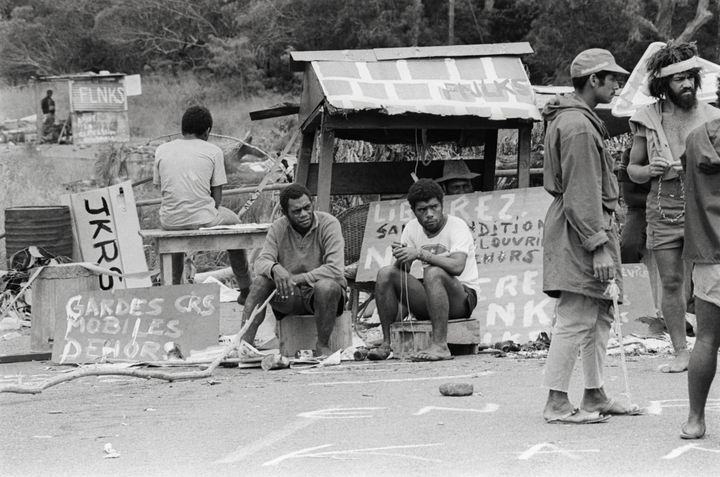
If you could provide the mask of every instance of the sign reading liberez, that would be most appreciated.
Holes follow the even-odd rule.
[[[55,363],[91,363],[104,358],[120,361],[160,361],[166,359],[165,344],[171,342],[186,356],[193,350],[200,350],[218,344],[220,311],[219,288],[216,284],[193,284],[103,291],[76,292],[58,296],[56,304],[58,308],[52,357]]]
[[[444,208],[446,213],[460,217],[468,223],[475,239],[476,257],[481,283],[477,306],[472,317],[480,319],[484,343],[510,339],[520,343],[535,339],[538,333],[550,327],[554,301],[542,292],[542,242],[545,213],[553,198],[540,187],[514,190],[503,190],[445,197]],[[374,281],[380,267],[392,263],[391,242],[400,240],[404,224],[415,217],[406,199],[373,202],[369,210],[356,281]]]

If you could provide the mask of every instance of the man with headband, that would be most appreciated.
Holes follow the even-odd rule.
[[[634,136],[627,173],[635,183],[651,182],[651,188],[647,200],[647,248],[652,251],[657,261],[662,289],[662,311],[675,353],[675,359],[661,367],[662,372],[683,372],[687,370],[690,355],[687,348],[685,319],[686,303],[686,279],[685,266],[681,256],[684,242],[684,185],[681,170],[680,158],[685,150],[686,138],[691,131],[707,121],[720,117],[720,111],[707,104],[698,102],[696,93],[700,87],[700,65],[695,44],[669,42],[666,47],[659,50],[648,59],[647,68],[650,74],[649,92],[658,102],[639,109],[630,119],[630,126]]]

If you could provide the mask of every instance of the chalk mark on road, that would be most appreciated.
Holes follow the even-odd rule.
[[[331,408],[305,412],[298,414],[298,417],[319,419],[347,419],[370,418],[372,417],[372,413],[367,411],[388,409],[384,407],[359,407],[357,408]]]
[[[238,447],[237,450],[219,460],[215,461],[215,464],[228,464],[240,461],[290,436],[312,424],[315,420],[309,419],[307,420],[300,420],[285,427],[262,438],[255,441],[250,445],[246,447]]]
[[[431,380],[445,380],[486,376],[494,373],[490,371],[486,371],[486,372],[462,375],[426,377],[410,378],[381,379],[375,380],[349,381],[336,381],[332,382],[310,383],[307,385],[314,386],[340,385],[343,384],[364,384],[381,383],[404,382],[426,381]]]
[[[546,442],[542,442],[533,446],[519,455],[518,460],[527,460],[539,454],[560,454],[566,457],[577,460],[579,456],[573,454],[576,453],[582,452],[589,453],[599,453],[600,449],[572,450],[566,450],[554,444]]]
[[[691,443],[674,449],[666,455],[661,458],[664,459],[674,459],[687,452],[691,450],[695,450],[708,452],[715,453],[720,453],[720,449],[710,449],[702,447],[698,444],[694,443]]]
[[[445,445],[442,443],[432,443],[430,444],[406,445],[380,447],[374,448],[354,449],[339,451],[332,451],[312,453],[314,451],[330,447],[333,445],[329,444],[304,449],[286,454],[270,461],[263,463],[262,466],[274,466],[286,460],[294,458],[317,457],[328,457],[336,459],[357,459],[357,456],[377,456],[396,457],[412,459],[427,462],[440,462],[442,460],[388,451],[439,446]]]
[[[488,403],[481,409],[457,408],[430,406],[424,407],[412,415],[417,416],[426,414],[432,411],[451,411],[468,412],[487,413],[491,413],[496,411],[499,409],[499,405],[492,403]]]
[[[650,401],[646,409],[648,414],[657,415],[663,414],[662,413],[663,408],[675,408],[679,407],[686,408],[689,406],[689,399],[667,399],[665,400],[658,400]],[[707,411],[720,411],[720,399],[708,399],[705,409]]]

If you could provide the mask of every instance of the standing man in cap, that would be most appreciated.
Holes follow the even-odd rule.
[[[650,74],[649,91],[658,101],[639,110],[630,119],[630,126],[634,136],[627,173],[635,183],[650,183],[650,191],[647,198],[647,249],[652,251],[657,263],[662,289],[662,312],[675,351],[675,359],[661,367],[661,371],[673,373],[686,371],[690,357],[687,347],[685,318],[686,300],[690,284],[681,255],[684,242],[684,223],[685,219],[683,178],[679,173],[681,169],[680,158],[685,150],[686,138],[691,131],[707,121],[720,117],[720,111],[707,104],[698,102],[696,96],[701,80],[696,45],[688,43],[671,43],[659,50],[648,59],[647,68]]]
[[[545,369],[544,384],[549,390],[543,416],[548,423],[583,424],[605,422],[611,414],[625,414],[632,411],[606,395],[603,386],[603,367],[613,315],[611,297],[605,295],[609,279],[620,280],[620,261],[618,233],[614,213],[618,203],[619,187],[613,170],[615,162],[603,144],[608,135],[605,125],[593,110],[598,103],[610,103],[619,85],[619,77],[629,72],[617,65],[612,54],[606,50],[596,48],[583,51],[572,62],[570,70],[575,93],[558,96],[544,107],[543,116],[548,123],[545,141],[544,187],[554,198],[546,215],[544,235],[543,288],[548,295],[557,299],[554,327]],[[568,396],[570,381],[579,351],[581,353],[584,379],[584,393],[579,409],[572,404]]]
[[[471,172],[466,163],[462,160],[445,160],[443,164],[443,176],[434,180],[443,187],[444,191],[447,195],[467,194],[474,192],[472,183],[472,179],[481,175]]]

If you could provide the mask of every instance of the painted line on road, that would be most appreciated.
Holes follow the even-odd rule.
[[[398,457],[405,458],[427,462],[441,462],[441,460],[437,459],[398,453],[389,451],[400,449],[409,449],[430,447],[445,445],[442,443],[433,443],[429,444],[407,445],[390,446],[374,448],[354,449],[339,451],[330,451],[326,452],[310,453],[312,451],[330,447],[333,445],[329,444],[304,449],[286,454],[270,461],[263,463],[262,466],[273,466],[292,458],[317,457],[326,457],[337,458],[341,456],[368,455]]]
[[[579,457],[573,454],[582,452],[587,453],[599,453],[600,449],[572,450],[567,450],[548,442],[544,442],[535,445],[519,455],[518,460],[527,460],[539,454],[560,454],[571,459],[578,459]]]
[[[420,409],[420,410],[413,414],[414,416],[418,416],[426,414],[432,411],[453,411],[466,412],[489,413],[493,413],[499,409],[499,405],[494,403],[486,403],[483,409],[459,408],[441,407],[431,406],[427,406]]]
[[[333,385],[356,384],[388,383],[397,382],[410,382],[434,380],[444,380],[451,379],[470,378],[490,375],[495,373],[491,371],[486,371],[486,372],[462,375],[443,376],[431,377],[405,378],[368,380],[348,381],[323,382],[319,383],[309,383],[308,386],[322,386]]]
[[[237,462],[247,458],[256,453],[292,435],[316,422],[314,419],[303,419],[284,427],[280,430],[272,433],[261,439],[254,441],[250,446],[244,447],[240,447],[235,451],[219,460],[215,461],[215,464],[228,464]]]

